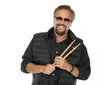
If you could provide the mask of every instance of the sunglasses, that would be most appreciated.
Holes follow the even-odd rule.
[[[58,20],[60,21],[63,20],[63,18],[61,17],[55,17],[57,21]],[[71,22],[71,20],[67,18],[64,18],[65,23],[66,22]]]

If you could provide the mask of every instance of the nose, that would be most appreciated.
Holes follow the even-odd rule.
[[[64,24],[64,20],[62,18],[61,23],[62,24]]]

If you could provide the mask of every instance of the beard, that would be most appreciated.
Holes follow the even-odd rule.
[[[62,24],[57,24],[56,27],[55,31],[57,35],[58,34],[59,36],[63,36],[66,32],[66,26]]]

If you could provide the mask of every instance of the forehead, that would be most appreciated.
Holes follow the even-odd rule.
[[[66,18],[71,18],[72,16],[71,12],[68,10],[63,9],[61,10],[56,11],[55,16],[60,16]]]

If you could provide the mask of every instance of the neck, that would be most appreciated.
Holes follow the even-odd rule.
[[[57,44],[58,43],[63,41],[63,40],[67,39],[67,34],[63,35],[64,36],[59,36],[59,35],[55,33],[56,39]]]

